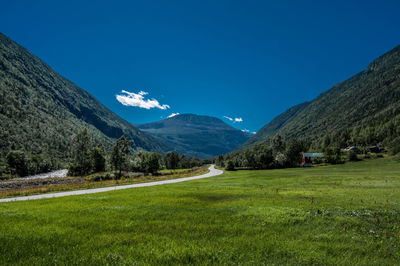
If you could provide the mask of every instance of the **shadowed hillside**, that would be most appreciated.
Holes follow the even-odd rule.
[[[136,149],[140,148],[153,151],[162,151],[166,148],[153,138],[135,128],[129,123],[115,114],[88,93],[58,74],[45,63],[24,48],[0,33],[0,156],[4,156],[10,149],[20,149],[34,154],[39,153],[46,153],[61,159],[68,157],[71,136],[83,127],[87,127],[96,142],[103,142],[108,148],[112,145],[115,139],[124,134],[132,141],[132,146]]]
[[[264,141],[278,132],[285,138],[306,138],[316,143],[321,142],[323,137],[329,136],[336,141],[339,146],[354,145],[388,144],[400,135],[400,45],[372,62],[366,69],[347,80],[339,83],[312,101],[292,107],[274,119],[257,132],[244,146],[247,146]]]

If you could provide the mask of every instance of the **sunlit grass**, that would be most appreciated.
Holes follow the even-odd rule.
[[[332,264],[343,264],[394,265],[400,260],[400,162],[387,158],[332,166],[324,166],[315,168],[228,172],[221,176],[200,180],[162,186],[44,200],[0,204],[0,264],[90,264],[94,265],[115,264],[186,264]]]

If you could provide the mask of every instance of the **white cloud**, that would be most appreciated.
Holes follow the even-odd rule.
[[[227,120],[233,121],[233,118],[226,116],[223,117],[227,119],[229,119]]]
[[[233,123],[239,122],[243,122],[243,119],[240,117],[236,118],[232,118],[227,116],[222,116],[225,118],[229,120],[235,122]]]
[[[116,95],[116,99],[122,104],[126,106],[133,106],[146,109],[157,108],[164,110],[165,110],[171,107],[170,106],[166,104],[161,105],[156,99],[145,99],[144,95],[148,95],[148,92],[140,91],[138,92],[140,93],[134,93],[123,90],[120,92],[123,94]]]
[[[255,131],[251,132],[249,132],[251,131],[247,129],[243,129],[240,131],[251,134],[256,134],[256,132]]]
[[[167,118],[170,118],[178,115],[181,113],[174,113],[170,114]]]

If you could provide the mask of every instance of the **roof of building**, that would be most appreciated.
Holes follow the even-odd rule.
[[[303,156],[306,157],[324,157],[324,154],[322,153],[303,153]]]

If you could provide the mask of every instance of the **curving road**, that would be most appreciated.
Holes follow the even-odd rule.
[[[178,183],[193,180],[201,179],[219,175],[224,172],[221,170],[215,169],[214,164],[209,167],[210,172],[202,175],[190,177],[151,182],[127,185],[125,185],[108,187],[91,189],[72,191],[53,193],[44,194],[28,196],[9,198],[0,199],[0,202],[5,202],[22,201],[40,199],[62,197],[66,196],[79,195],[90,194],[104,192],[119,190],[133,188],[147,187],[159,185]]]

